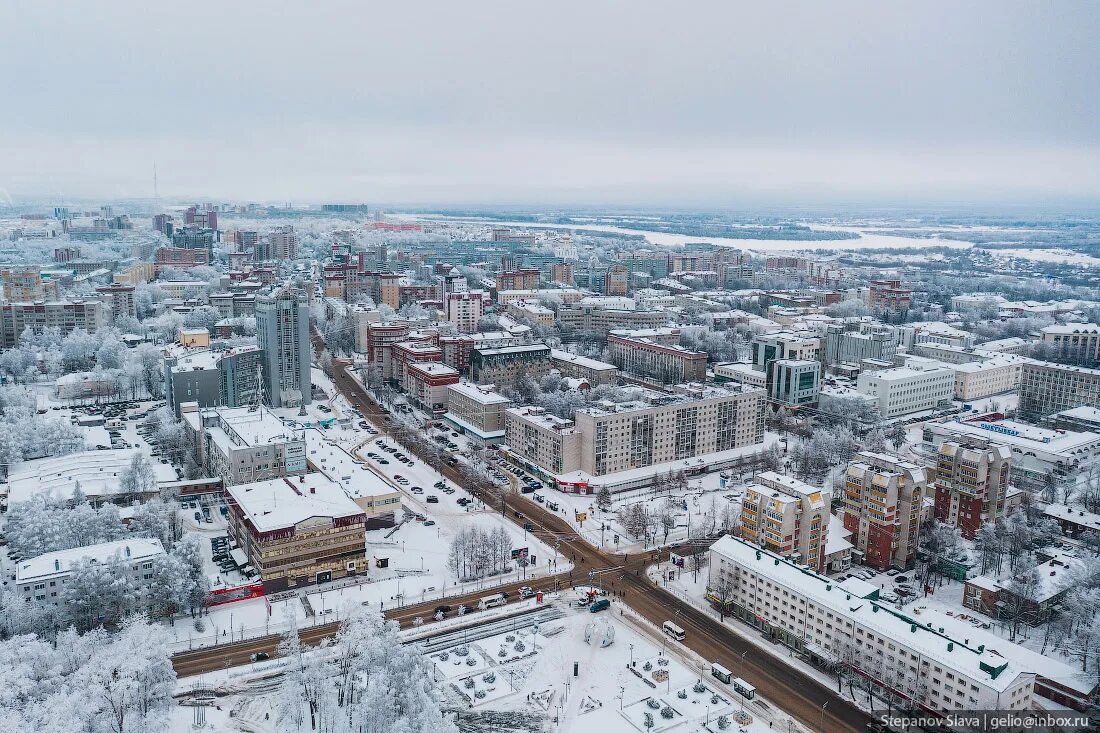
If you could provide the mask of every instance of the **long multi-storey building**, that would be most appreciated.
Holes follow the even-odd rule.
[[[1023,357],[1002,353],[981,361],[956,364],[951,367],[955,374],[954,398],[964,401],[972,401],[1016,390],[1020,383],[1023,365],[1028,360]]]
[[[773,551],[795,562],[807,565],[821,573],[825,570],[827,540],[830,518],[831,494],[830,490],[814,487],[797,479],[769,471],[758,474],[753,485],[746,488],[741,511],[741,536],[748,541]]]
[[[479,384],[493,384],[500,388],[513,388],[521,375],[537,380],[549,373],[551,366],[551,349],[542,343],[516,346],[484,349],[476,347],[471,354],[470,369],[470,379]]]
[[[14,584],[14,592],[23,598],[24,602],[38,606],[58,606],[64,602],[64,590],[75,568],[85,561],[108,567],[116,577],[126,576],[135,586],[142,587],[148,585],[153,575],[153,562],[165,555],[160,539],[135,537],[121,540],[46,553],[17,563]]]
[[[869,306],[877,312],[893,314],[894,313],[903,313],[909,310],[912,293],[911,289],[904,286],[901,280],[874,280],[869,283],[867,301]]]
[[[521,269],[519,270],[500,272],[495,275],[496,290],[500,291],[517,290],[528,290],[538,288],[541,276],[540,270],[536,269]]]
[[[559,325],[565,330],[604,334],[613,329],[654,329],[666,326],[674,319],[671,312],[626,309],[578,303],[559,308],[557,314]]]
[[[890,455],[862,451],[848,466],[845,480],[844,511],[843,521],[846,529],[852,533],[851,542],[862,555],[864,564],[880,569],[893,567],[910,568],[915,560],[923,499],[927,491],[927,475],[923,467]]]
[[[1019,394],[1019,414],[1026,420],[1035,421],[1050,414],[1081,406],[1100,406],[1100,369],[1094,369],[1043,362],[1029,362],[1024,364],[1021,372]]]
[[[589,492],[592,484],[583,477],[601,477],[719,453],[756,444],[763,440],[764,390],[692,385],[683,385],[678,394],[649,393],[643,399],[620,403],[607,402],[576,411],[573,420],[562,419],[536,407],[513,407],[506,411],[505,423],[507,447],[516,458],[535,465],[545,474],[553,475],[564,490]],[[652,482],[657,473],[655,469],[638,476],[620,487],[646,485]]]
[[[0,305],[0,346],[7,348],[18,345],[21,336],[26,328],[30,328],[32,332],[41,333],[49,328],[57,328],[62,336],[80,328],[93,334],[107,324],[107,311],[101,300],[78,300],[76,301],[62,301],[7,303]]]
[[[966,539],[973,539],[982,525],[1005,516],[1009,477],[1011,468],[1011,450],[1005,446],[994,444],[987,440],[973,439],[958,441],[945,441],[940,445],[937,457],[934,487],[934,515],[939,521],[958,528]]]
[[[229,533],[251,565],[259,573],[266,591],[277,591],[354,575],[367,570],[365,535],[367,515],[336,482],[320,473],[310,473],[302,476],[270,479],[224,487],[229,511]]]
[[[903,696],[913,706],[938,715],[983,709],[1016,711],[1022,714],[1031,708],[1035,676],[981,644],[972,645],[967,637],[957,638],[936,625],[909,616],[875,600],[874,592],[864,597],[853,587],[805,569],[775,553],[727,535],[711,546],[709,556],[708,599],[726,606],[730,613],[811,661],[823,665],[843,665],[882,692]]]
[[[650,379],[663,384],[677,384],[687,382],[700,382],[705,380],[708,356],[706,352],[691,351],[677,344],[662,343],[644,336],[631,335],[608,333],[608,350],[611,361],[625,373],[633,376]],[[669,329],[675,331],[678,340],[678,329]]]

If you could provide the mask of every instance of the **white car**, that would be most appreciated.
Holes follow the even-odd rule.
[[[519,589],[519,594],[521,598],[528,598],[533,596],[536,594],[532,587],[524,586]]]

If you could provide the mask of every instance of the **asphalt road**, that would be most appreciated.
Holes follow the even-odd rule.
[[[522,495],[513,493],[503,498],[495,487],[470,484],[455,467],[441,466],[444,476],[490,506],[500,507],[504,500],[503,516],[517,523],[530,522],[541,538],[560,541],[560,552],[574,560],[573,581],[587,584],[589,572],[598,571],[601,585],[622,594],[626,604],[657,627],[671,619],[688,633],[682,643],[704,659],[718,662],[755,686],[762,697],[799,720],[803,727],[812,731],[864,731],[873,718],[792,666],[763,651],[741,633],[658,587],[646,577],[645,568],[655,557],[649,552],[632,556],[608,553],[583,542],[562,518]],[[261,651],[273,656],[280,637],[274,636],[179,654],[172,659],[178,675],[189,675],[249,662],[251,654]],[[381,428],[388,425],[387,414],[346,371],[347,363],[337,359],[332,380],[350,403]],[[385,616],[408,628],[418,616],[430,623],[439,600],[387,611]],[[504,585],[500,589],[511,593],[526,584],[540,590],[570,583],[569,575]],[[301,629],[300,636],[304,644],[315,644],[336,632],[337,623]],[[486,590],[446,600],[448,605],[464,604],[473,609]],[[774,646],[780,655],[789,653],[783,645]],[[405,447],[408,453],[418,454],[414,446]],[[315,334],[314,348],[323,346]]]

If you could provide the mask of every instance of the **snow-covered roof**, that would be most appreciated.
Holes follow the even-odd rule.
[[[154,538],[127,538],[127,539],[47,553],[18,563],[16,569],[16,582],[20,583],[43,580],[70,572],[73,566],[86,559],[99,563],[112,562],[117,557],[131,561],[139,561],[163,555],[164,551],[160,541]]]
[[[805,596],[810,601],[879,635],[919,652],[927,658],[996,690],[1003,690],[1013,685],[1022,670],[1013,665],[1011,661],[943,632],[919,618],[910,617],[886,605],[860,598],[832,580],[795,564],[779,555],[731,536],[724,536],[711,546],[711,551],[725,557],[755,573]]]
[[[300,476],[274,479],[225,487],[225,491],[246,515],[258,532],[267,532],[292,527],[311,518],[339,518],[360,515],[364,513],[336,482],[321,473],[311,473]]]
[[[1053,504],[1047,506],[1044,510],[1045,515],[1054,519],[1068,522],[1100,531],[1100,514],[1091,512],[1078,508],[1072,508],[1067,505],[1061,504]]]
[[[465,396],[482,404],[488,405],[493,404],[504,404],[512,402],[509,399],[498,393],[493,390],[493,385],[478,385],[464,380],[454,384],[448,385],[448,389]]]
[[[613,364],[604,362],[594,359],[570,353],[562,350],[551,349],[551,359],[559,361],[565,361],[587,369],[600,370],[615,370],[618,368]]]
[[[89,497],[102,497],[118,492],[120,476],[140,449],[86,451],[28,461],[10,467],[6,488],[10,505],[20,503],[39,495],[47,495],[69,499],[78,485],[82,493]],[[170,466],[156,462],[150,462],[156,481],[174,480],[176,475]]]
[[[971,421],[950,420],[933,426],[934,430],[938,429],[945,433],[966,435],[984,438],[997,443],[1033,450],[1041,450],[1051,453],[1065,453],[1096,447],[1100,441],[1100,434],[1084,431],[1051,430],[1011,420]]]

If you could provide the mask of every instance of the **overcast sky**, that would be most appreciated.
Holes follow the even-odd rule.
[[[8,0],[0,12],[0,195],[149,197],[155,160],[161,195],[306,202],[328,200],[404,203],[618,203],[734,206],[741,200],[987,201],[1005,199],[1100,199],[1100,3],[1088,2],[706,2],[455,2],[161,2]]]

